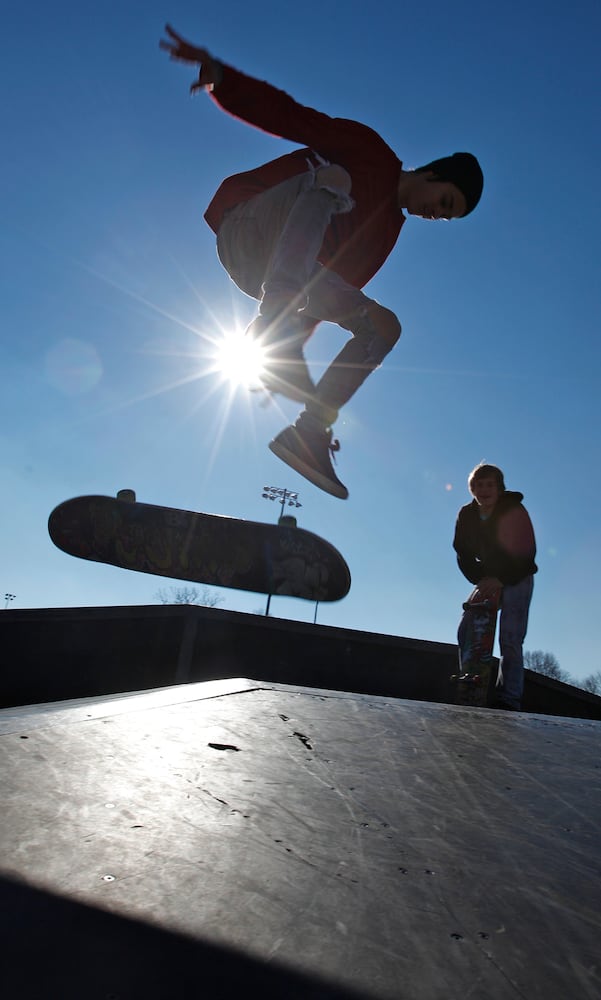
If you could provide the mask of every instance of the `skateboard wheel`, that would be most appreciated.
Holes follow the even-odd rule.
[[[289,515],[281,515],[278,520],[278,525],[285,527],[297,527],[297,520],[295,516]]]
[[[136,494],[134,490],[130,489],[123,489],[118,491],[116,496],[118,500],[130,503],[134,503],[136,500]]]

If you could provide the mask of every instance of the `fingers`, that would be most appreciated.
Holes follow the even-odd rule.
[[[213,59],[208,50],[202,47],[198,47],[188,42],[174,30],[170,24],[166,24],[164,29],[167,37],[159,41],[159,49],[168,52],[172,60],[193,63],[201,66],[197,80],[190,87],[190,93],[193,94],[202,89],[212,90],[220,81],[222,72],[220,64]]]
[[[200,51],[192,44],[187,41],[173,29],[171,25],[166,24],[164,29],[170,40],[164,39],[159,40],[159,48],[169,53],[172,59],[191,62],[200,61]]]
[[[172,28],[170,24],[166,24],[164,29],[166,34],[179,45],[183,44],[183,38]],[[159,42],[159,46],[162,50],[169,51],[173,56],[177,47],[173,42],[162,38]]]

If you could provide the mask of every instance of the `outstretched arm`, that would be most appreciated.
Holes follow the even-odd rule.
[[[190,90],[192,94],[201,89],[207,89],[211,91],[218,85],[222,77],[222,67],[218,60],[214,59],[206,49],[188,42],[174,30],[168,23],[165,27],[165,31],[169,38],[160,40],[159,47],[170,54],[170,58],[177,61],[181,61],[199,65],[198,79],[190,85]]]
[[[216,104],[234,117],[258,128],[267,133],[316,150],[328,160],[356,154],[363,145],[369,145],[369,161],[375,157],[374,147],[379,143],[384,157],[390,157],[390,150],[384,141],[371,129],[356,122],[332,118],[309,107],[303,106],[287,94],[266,82],[253,78],[212,57],[208,51],[184,39],[168,24],[165,29],[168,38],[160,40],[160,48],[169,53],[171,59],[200,65],[198,79],[190,86],[191,94],[202,88],[215,92],[212,97]]]

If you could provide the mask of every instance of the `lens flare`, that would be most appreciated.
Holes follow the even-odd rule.
[[[101,379],[103,374],[103,366],[97,351],[93,345],[82,340],[71,338],[64,338],[50,348],[45,357],[45,372],[47,380],[52,386],[67,395],[75,396],[86,393],[95,387]]]

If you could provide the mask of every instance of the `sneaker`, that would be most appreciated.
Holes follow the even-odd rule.
[[[319,488],[340,499],[347,499],[348,490],[335,474],[330,456],[341,448],[338,440],[332,441],[332,429],[319,428],[314,431],[301,424],[286,428],[270,442],[269,448],[275,455]]]
[[[293,315],[288,317],[285,326],[260,314],[251,323],[245,333],[264,348],[265,354],[260,380],[265,389],[271,393],[278,393],[294,401],[306,403],[315,397],[315,386],[310,376],[303,352],[305,339],[302,332],[303,328]]]

